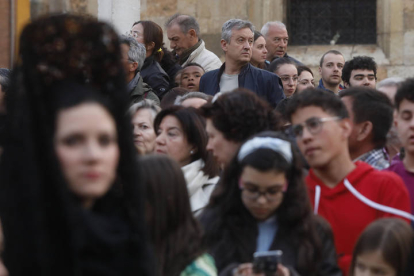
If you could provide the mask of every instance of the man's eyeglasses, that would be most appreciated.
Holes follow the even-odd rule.
[[[266,199],[269,202],[273,202],[277,200],[278,200],[280,194],[286,191],[286,184],[285,186],[275,187],[270,188],[265,191],[261,191],[256,187],[244,187],[240,188],[242,191],[242,195],[246,198],[250,200],[255,201],[261,196],[263,195]]]
[[[309,132],[313,135],[314,135],[318,134],[321,130],[324,122],[333,121],[337,121],[342,119],[343,118],[337,116],[335,117],[330,117],[322,118],[312,117],[305,121],[304,123],[300,124],[292,125],[291,128],[292,133],[296,138],[300,138],[302,137],[304,128],[306,127]]]

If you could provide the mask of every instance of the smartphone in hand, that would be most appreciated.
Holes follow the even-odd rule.
[[[276,251],[271,251],[255,252],[253,256],[254,257],[253,266],[253,272],[257,274],[262,273],[266,275],[274,275],[277,271],[279,262],[280,263],[281,263],[282,251],[278,250],[274,250]]]

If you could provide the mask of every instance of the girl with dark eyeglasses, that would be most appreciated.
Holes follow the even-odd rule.
[[[302,166],[295,148],[283,134],[275,132],[263,132],[245,142],[224,172],[218,186],[214,192],[210,202],[200,219],[205,231],[205,236],[204,240],[214,258],[220,275],[254,275],[252,262],[254,252],[262,251],[279,250],[283,252],[282,259],[273,275],[342,275],[336,263],[336,257],[331,228],[322,218],[313,215],[302,175]]]

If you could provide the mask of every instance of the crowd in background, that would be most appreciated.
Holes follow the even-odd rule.
[[[358,276],[369,275],[405,276],[414,275],[414,244],[412,224],[414,220],[414,78],[403,79],[396,76],[379,81],[377,77],[377,64],[371,56],[356,56],[348,61],[338,50],[329,50],[321,56],[318,73],[322,77],[317,84],[311,69],[287,53],[289,39],[288,30],[282,22],[267,22],[259,31],[247,20],[231,19],[223,23],[220,44],[224,54],[224,62],[206,48],[196,17],[176,13],[163,26],[169,40],[171,51],[164,47],[163,28],[152,21],[131,22],[131,30],[125,35],[117,34],[110,25],[91,18],[73,15],[55,15],[36,19],[25,27],[20,38],[19,61],[12,69],[0,69],[0,246],[1,255],[0,275],[110,275],[203,276],[278,275]],[[270,272],[257,265],[254,253],[282,251],[276,267]]]

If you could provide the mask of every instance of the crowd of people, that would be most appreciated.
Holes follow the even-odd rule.
[[[164,47],[163,28],[153,21],[136,21],[126,35],[118,35],[111,26],[93,18],[66,14],[38,18],[25,27],[20,38],[19,60],[12,69],[0,69],[0,275],[92,275],[219,276],[372,275],[401,276],[414,275],[414,88],[414,78],[404,79],[392,76],[377,83],[377,65],[372,57],[356,56],[348,61],[338,50],[329,50],[321,56],[319,69],[320,81],[316,85],[314,71],[287,53],[289,38],[286,26],[281,22],[267,22],[259,32],[248,20],[231,19],[223,23],[220,43],[224,54],[224,62],[205,47],[196,18],[178,13],[168,19],[164,27],[172,52]],[[265,260],[256,257],[265,252],[279,257]]]

